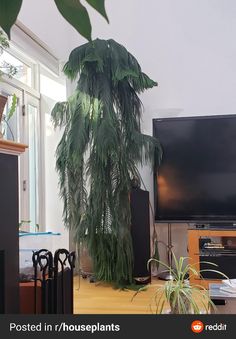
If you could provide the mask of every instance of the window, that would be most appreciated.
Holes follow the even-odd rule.
[[[19,222],[25,220],[23,230],[33,232],[38,230],[37,225],[40,231],[48,230],[58,232],[64,232],[64,227],[62,222],[61,213],[62,208],[60,199],[55,199],[58,194],[58,178],[55,169],[55,160],[54,156],[57,145],[60,139],[60,131],[55,132],[50,121],[50,116],[51,110],[56,101],[62,101],[66,99],[66,82],[64,78],[60,76],[59,67],[59,61],[41,42],[37,43],[37,38],[30,38],[30,32],[25,32],[17,23],[12,30],[11,48],[0,56],[0,64],[11,64],[19,71],[11,78],[4,76],[0,84],[0,93],[8,98],[8,102],[4,112],[6,117],[12,102],[13,94],[17,96],[17,102],[15,111],[10,120],[2,124],[5,138],[26,144],[29,146],[25,153],[19,159],[19,180],[20,184],[19,191]],[[21,46],[21,50],[16,46]]]
[[[8,62],[20,69],[19,73],[13,78],[5,77],[0,84],[0,93],[8,98],[4,111],[4,117],[1,129],[5,139],[23,143],[28,145],[28,149],[19,159],[19,222],[23,221],[22,225],[22,229],[26,231],[34,231],[38,230],[37,224],[43,224],[42,215],[40,208],[40,193],[41,177],[43,174],[40,167],[40,160],[42,149],[39,141],[41,136],[40,123],[40,94],[29,86],[33,78],[38,76],[32,73],[37,71],[37,68],[30,68],[27,63],[13,56],[8,53],[4,53],[4,59],[6,63]],[[15,101],[15,108],[9,119],[9,113],[12,107],[13,97]],[[19,80],[16,83],[15,79]]]
[[[39,137],[38,125],[39,127],[38,118],[38,107],[31,105],[33,104],[27,104],[28,118],[28,124],[29,136],[28,140],[29,152],[29,216],[31,223],[30,222],[31,227],[31,231],[35,231],[39,222],[39,163],[39,147],[38,143]]]
[[[19,59],[8,52],[4,51],[0,57],[1,69],[3,73],[8,74],[10,69],[9,70],[10,66],[9,65],[13,66],[15,69],[15,73],[13,76],[14,78],[31,87],[32,85],[32,67],[24,63]]]
[[[18,141],[19,132],[18,128],[19,124],[17,122],[17,118],[19,115],[19,111],[18,100],[16,95],[12,95],[4,94],[7,98],[7,102],[5,106],[3,114],[2,123],[0,127],[0,131],[2,132],[4,138],[9,140]],[[10,119],[10,115],[12,115],[11,117]]]

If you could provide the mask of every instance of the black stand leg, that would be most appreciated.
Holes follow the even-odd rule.
[[[173,246],[172,241],[172,236],[171,223],[168,223],[168,236],[167,249],[168,265],[170,268],[170,270],[166,270],[160,273],[158,276],[159,279],[168,281],[170,280],[174,280],[172,262],[172,250]]]

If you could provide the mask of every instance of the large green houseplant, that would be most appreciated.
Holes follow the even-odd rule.
[[[161,153],[158,141],[150,136],[141,133],[140,121],[142,112],[142,105],[138,95],[146,89],[158,85],[141,71],[140,66],[137,61],[124,47],[113,40],[98,40],[85,44],[73,50],[64,68],[64,73],[71,79],[79,78],[75,92],[66,102],[57,103],[52,112],[52,117],[55,127],[64,128],[64,132],[56,153],[56,166],[59,174],[61,195],[64,201],[64,221],[66,226],[74,230],[78,244],[85,243],[93,260],[93,267],[95,275],[98,280],[113,282],[120,284],[132,284],[133,253],[130,229],[131,217],[130,212],[129,195],[131,187],[131,179],[139,176],[137,166],[154,159],[155,149],[160,158]]]

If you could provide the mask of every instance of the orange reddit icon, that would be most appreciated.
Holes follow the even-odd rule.
[[[192,322],[191,326],[191,330],[195,333],[200,333],[202,332],[204,328],[204,324],[199,320],[196,320]]]

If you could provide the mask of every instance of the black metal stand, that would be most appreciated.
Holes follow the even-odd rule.
[[[46,249],[42,249],[33,253],[32,259],[35,273],[34,274],[34,311],[36,315],[37,313],[44,314],[73,314],[73,275],[75,264],[75,252],[70,252],[65,249],[58,249],[53,256],[51,252]],[[41,309],[39,311],[37,296],[37,286],[41,287],[41,301],[39,305],[41,305]]]
[[[174,279],[174,277],[172,273],[173,268],[172,265],[172,250],[173,246],[172,241],[172,236],[171,223],[168,223],[168,237],[167,248],[168,266],[172,269],[170,270],[166,270],[160,273],[158,276],[159,279],[169,281]]]

